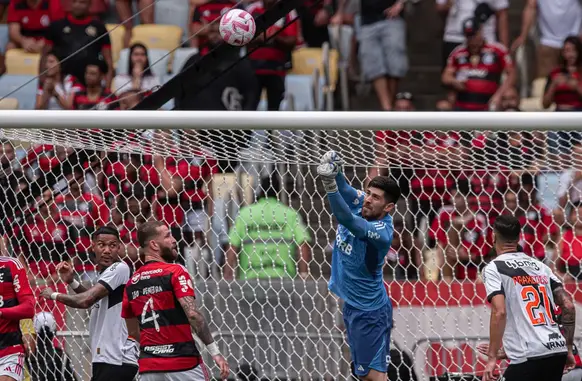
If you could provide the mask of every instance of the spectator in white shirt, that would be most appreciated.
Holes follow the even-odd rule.
[[[142,43],[135,43],[130,47],[127,74],[123,74],[117,75],[114,79],[112,87],[112,91],[117,94],[130,90],[149,91],[160,85],[160,81],[158,77],[154,75],[151,71],[147,48]]]
[[[498,41],[507,47],[509,45],[508,0],[436,0],[437,7],[437,11],[443,15],[446,19],[442,50],[443,58],[443,68],[446,67],[446,61],[452,51],[457,47],[465,42],[465,36],[463,32],[463,22],[468,19],[474,17],[479,17],[478,5],[483,3],[488,5],[490,11],[494,13],[483,25],[483,34],[486,41],[490,43]]]
[[[76,92],[83,88],[79,81],[72,75],[64,75],[61,70],[60,60],[54,52],[49,52],[46,57],[45,66],[46,73],[43,80],[39,81],[39,86],[37,92],[35,109],[40,110],[65,110],[69,109],[72,102],[72,98]]]
[[[521,32],[519,36],[512,45],[512,51],[514,51],[520,46],[524,44],[527,39],[528,34],[535,21],[537,15],[537,21],[540,37],[540,42],[537,53],[537,77],[545,77],[558,65],[562,47],[564,41],[568,36],[580,34],[582,25],[582,3],[578,0],[527,0],[522,16],[522,25]]]

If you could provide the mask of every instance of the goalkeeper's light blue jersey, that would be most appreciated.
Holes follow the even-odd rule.
[[[352,232],[345,226],[339,224],[333,249],[332,258],[331,279],[329,283],[329,289],[352,307],[364,311],[373,311],[385,306],[389,301],[383,282],[382,271],[384,260],[391,246],[394,231],[392,217],[387,214],[382,220],[374,221],[363,220],[361,214],[364,197],[364,192],[358,191],[356,197],[347,203],[358,224],[351,227]],[[328,195],[333,211],[334,203],[338,202],[339,193]]]

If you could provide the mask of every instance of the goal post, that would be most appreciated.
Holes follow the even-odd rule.
[[[345,158],[344,174],[351,185],[362,190],[373,175],[386,174],[398,181],[404,193],[394,213],[395,234],[392,249],[387,254],[384,273],[393,307],[393,359],[408,357],[411,361],[401,363],[395,380],[406,381],[406,371],[414,371],[419,380],[428,381],[447,372],[482,374],[485,363],[475,346],[488,341],[489,309],[479,271],[491,254],[491,226],[497,214],[517,214],[525,228],[521,244],[526,252],[550,264],[563,274],[579,308],[581,301],[573,257],[560,256],[560,246],[577,238],[571,233],[582,228],[576,213],[578,201],[582,200],[582,117],[577,113],[414,113],[281,112],[77,111],[0,111],[0,185],[1,254],[15,256],[27,263],[36,296],[46,286],[71,293],[55,274],[55,264],[70,259],[80,280],[90,284],[98,277],[89,244],[92,230],[106,223],[118,227],[123,243],[122,257],[133,265],[139,253],[135,230],[145,221],[153,218],[167,222],[179,245],[180,259],[194,277],[198,302],[223,353],[234,371],[246,364],[255,368],[259,377],[304,380],[350,379],[350,359],[343,324],[341,302],[327,290],[336,225],[314,167],[323,153],[332,148]],[[91,374],[87,311],[69,309],[38,298],[36,312],[50,311],[56,319],[58,343],[64,347],[82,381]],[[202,350],[213,374],[218,375],[210,357]]]

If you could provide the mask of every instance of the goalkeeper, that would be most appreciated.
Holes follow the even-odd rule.
[[[382,272],[385,257],[390,249],[394,231],[391,215],[400,196],[400,190],[396,182],[387,177],[379,176],[372,179],[365,194],[352,188],[347,182],[342,172],[343,161],[336,152],[330,151],[323,156],[317,171],[327,193],[332,212],[339,224],[332,255],[331,279],[328,288],[345,302],[343,312],[348,341],[356,373],[362,380],[377,381],[386,381],[390,347],[390,334],[392,322],[392,305],[388,297],[383,283]]]

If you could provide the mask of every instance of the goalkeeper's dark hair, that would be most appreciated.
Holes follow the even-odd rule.
[[[368,185],[368,189],[369,188],[373,187],[384,191],[384,197],[387,202],[396,203],[399,199],[401,195],[401,191],[399,187],[398,183],[389,177],[385,176],[377,176],[372,179]]]
[[[518,243],[520,239],[521,230],[521,225],[518,218],[508,214],[497,217],[494,223],[494,230],[496,234],[497,238],[504,242],[509,243]]]

